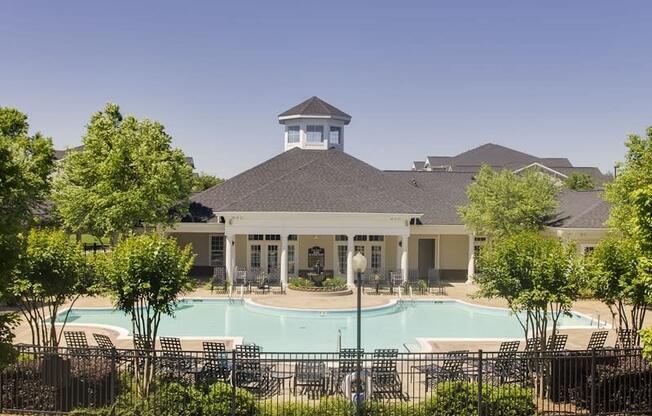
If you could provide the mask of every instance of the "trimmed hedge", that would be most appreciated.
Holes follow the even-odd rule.
[[[427,416],[471,416],[478,415],[478,387],[477,383],[461,382],[441,384],[436,388],[434,397],[424,404],[422,415]],[[482,394],[482,415],[516,416],[532,416],[537,413],[532,390],[513,385],[505,385],[497,387],[489,385],[483,385]]]

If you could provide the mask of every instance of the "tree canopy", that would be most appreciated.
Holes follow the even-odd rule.
[[[528,170],[519,175],[508,170],[494,171],[489,166],[483,166],[476,176],[475,182],[467,187],[468,204],[458,208],[459,213],[466,225],[477,234],[489,236],[502,236],[525,231],[539,231],[553,217],[558,206],[556,198],[558,187],[545,174],[532,170]]]
[[[567,189],[575,191],[586,191],[593,190],[595,187],[593,180],[588,174],[583,173],[573,172],[564,180],[564,185]]]
[[[63,326],[57,332],[55,322],[59,309],[65,302],[72,301],[71,306],[81,295],[88,294],[93,286],[94,273],[85,256],[80,245],[72,241],[66,233],[60,230],[32,229],[27,238],[25,253],[20,258],[9,287],[11,292],[18,302],[21,310],[32,331],[32,343],[38,345],[48,345],[55,346],[59,344]]]
[[[480,252],[478,262],[481,271],[474,279],[479,287],[479,295],[491,298],[502,298],[506,300],[511,310],[515,312],[524,331],[526,338],[533,337],[541,339],[543,349],[548,328],[555,331],[559,317],[570,310],[572,304],[579,296],[583,283],[581,269],[581,261],[574,245],[570,244],[565,245],[555,239],[546,238],[535,232],[522,232],[489,241]]]
[[[45,137],[39,133],[29,136],[29,126],[26,115],[16,109],[7,107],[0,107],[0,283],[5,282],[12,267],[21,249],[18,237],[19,233],[27,229],[32,222],[34,209],[44,200],[49,191],[49,182],[48,178],[53,166],[54,152],[51,139]]]
[[[61,170],[54,180],[54,198],[64,225],[74,232],[87,232],[97,237],[112,236],[126,233],[139,224],[172,224],[187,212],[188,199],[193,185],[192,169],[181,151],[171,147],[171,137],[166,133],[163,124],[146,119],[139,120],[132,116],[123,117],[117,105],[108,103],[103,111],[93,114],[83,140],[83,149],[69,153],[63,161]]]
[[[201,172],[194,176],[192,192],[201,192],[224,182],[225,181],[221,178],[202,172]]]
[[[652,127],[648,127],[645,138],[637,135],[630,135],[625,143],[627,151],[624,163],[620,164],[617,169],[617,174],[613,181],[606,186],[606,198],[612,205],[609,220],[609,225],[619,231],[623,236],[631,238],[643,251],[644,256],[652,250]]]
[[[183,249],[179,248],[175,239],[154,234],[143,234],[141,235],[132,235],[118,243],[104,265],[105,282],[114,302],[115,307],[131,316],[133,334],[143,337],[150,351],[153,347],[162,315],[172,315],[177,301],[180,295],[192,288],[188,274],[193,263],[194,257],[190,245]],[[153,375],[146,362],[144,368],[139,370],[140,384],[143,393],[147,392]]]

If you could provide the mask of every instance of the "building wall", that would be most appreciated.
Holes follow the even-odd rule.
[[[248,240],[247,235],[235,235],[235,252],[236,260],[235,258],[236,265],[239,269],[246,270],[248,262],[247,255],[247,246]]]
[[[468,235],[441,235],[440,238],[441,243],[440,252],[440,269],[449,270],[467,270],[469,253],[468,252]]]
[[[385,266],[386,270],[397,270],[400,268],[400,264],[397,263],[397,257],[399,248],[398,245],[399,237],[395,236],[385,236]]]
[[[210,261],[209,256],[210,256],[209,243],[209,233],[168,233],[168,235],[177,239],[179,246],[184,247],[191,243],[193,251],[196,255],[194,263],[194,266],[209,266]]]
[[[304,270],[308,268],[308,250],[315,246],[322,247],[325,251],[325,262],[324,269],[329,270],[333,270],[334,260],[334,236],[321,235],[317,236],[309,235],[300,235],[298,238],[298,243],[297,254],[299,262],[298,264],[299,270]]]

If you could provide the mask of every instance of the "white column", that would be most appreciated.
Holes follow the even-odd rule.
[[[347,286],[351,288],[355,285],[354,281],[353,262],[354,239],[354,235],[347,235],[347,261],[346,265],[347,275]]]
[[[400,259],[401,271],[403,282],[406,282],[408,279],[408,250],[409,242],[408,235],[403,235],[405,236],[401,236],[401,257]]]
[[[225,265],[227,281],[233,284],[234,278],[234,256],[235,248],[233,244],[235,239],[234,240],[234,235],[230,234],[225,234]]]
[[[473,283],[473,276],[475,271],[474,269],[475,257],[474,259],[475,253],[475,238],[474,234],[468,234],[468,256],[467,275],[467,279],[466,283]]]
[[[281,234],[281,244],[280,267],[280,275],[281,283],[283,286],[287,285],[288,279],[288,234]]]

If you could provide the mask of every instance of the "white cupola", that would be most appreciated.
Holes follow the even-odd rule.
[[[285,126],[284,135],[284,147],[286,151],[296,147],[303,149],[311,149],[324,150],[334,148],[340,150],[344,150],[344,127],[350,123],[352,117],[317,97],[313,96],[307,100],[278,115],[279,123]]]

